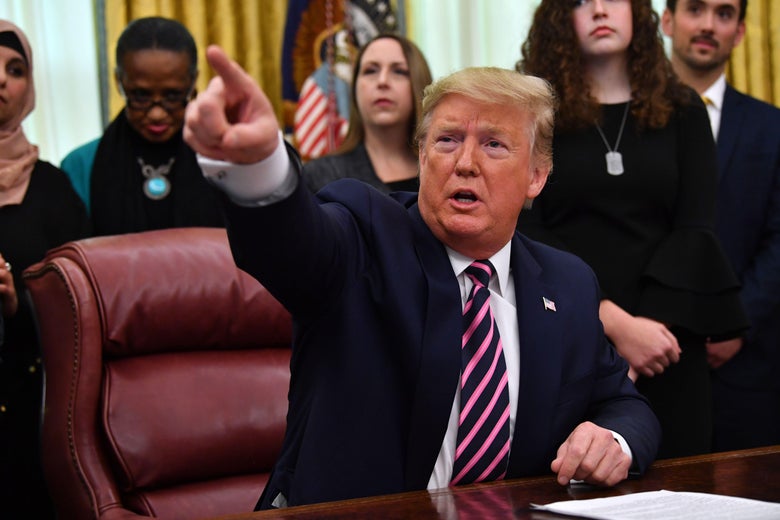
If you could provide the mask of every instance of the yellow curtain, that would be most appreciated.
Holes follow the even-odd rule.
[[[746,23],[746,34],[744,40],[734,51],[727,69],[727,75],[730,83],[739,90],[780,107],[780,3],[775,0],[750,0],[747,10]]]
[[[199,47],[199,67],[201,72],[197,87],[202,91],[212,76],[203,52],[208,44],[218,43],[259,82],[273,104],[280,123],[284,124],[280,74],[282,45],[288,0],[105,0],[105,15],[109,72],[114,70],[114,50],[119,35],[129,21],[138,17],[158,15],[178,19],[190,29]],[[747,30],[745,39],[734,51],[726,73],[730,83],[740,90],[780,107],[780,2],[773,0],[750,0],[746,20]],[[123,106],[112,77],[110,81],[109,117],[113,117]],[[406,34],[415,35],[411,4],[416,0],[402,0],[406,8]]]
[[[162,16],[178,20],[190,30],[198,46],[200,75],[197,84],[197,89],[202,92],[213,74],[205,59],[205,48],[210,44],[218,44],[252,76],[257,80],[273,104],[278,118],[281,123],[282,113],[280,70],[282,46],[287,7],[287,0],[105,0],[106,39],[110,88],[109,110],[111,119],[124,105],[124,100],[120,97],[113,78],[115,48],[119,36],[127,24],[133,19],[149,16]]]

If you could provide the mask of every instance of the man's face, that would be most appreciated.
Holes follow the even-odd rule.
[[[518,107],[487,101],[481,102],[458,94],[449,94],[443,98],[431,115],[430,128],[419,152],[420,174],[419,207],[423,218],[436,237],[449,247],[465,255],[475,258],[488,258],[506,244],[513,234],[521,208],[526,198],[538,196],[550,171],[533,166],[530,137],[531,115]]]
[[[740,0],[679,0],[675,12],[665,10],[662,17],[662,26],[664,33],[672,39],[672,52],[674,57],[693,70],[707,71],[723,67],[729,58],[731,52],[741,41],[745,31],[745,23],[739,21]]]

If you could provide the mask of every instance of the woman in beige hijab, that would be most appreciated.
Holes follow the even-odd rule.
[[[35,95],[32,71],[32,53],[25,34],[12,23],[0,19],[0,305],[5,326],[3,343],[0,349],[0,471],[0,505],[4,518],[54,518],[40,469],[38,428],[41,411],[42,379],[39,352],[32,311],[25,299],[20,297],[23,269],[43,258],[46,250],[72,240],[87,236],[89,230],[85,209],[63,172],[50,164],[39,159],[37,147],[29,143],[20,124],[35,106]]]

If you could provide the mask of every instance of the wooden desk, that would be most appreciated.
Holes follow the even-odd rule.
[[[223,517],[228,520],[292,519],[296,520],[315,519],[321,520],[350,518],[476,520],[487,518],[540,519],[567,518],[560,516],[528,509],[531,502],[540,504],[573,499],[585,499],[659,490],[703,492],[780,502],[780,446],[657,461],[641,479],[626,481],[612,488],[596,488],[588,486],[560,487],[552,476],[478,484],[428,492],[422,491],[318,504]]]

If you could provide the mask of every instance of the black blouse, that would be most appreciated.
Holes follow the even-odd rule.
[[[678,327],[696,335],[725,338],[736,336],[747,327],[747,320],[738,298],[739,284],[712,229],[717,179],[716,153],[706,110],[698,100],[688,106],[679,108],[665,128],[638,131],[630,111],[617,150],[622,154],[624,173],[615,176],[607,172],[605,155],[608,150],[595,125],[584,131],[554,134],[553,171],[543,192],[533,203],[533,209],[523,211],[518,222],[519,232],[577,254],[590,265],[599,279],[604,296],[632,314],[645,316]],[[603,106],[602,130],[609,146],[614,149],[626,107],[624,103]]]
[[[340,154],[329,155],[309,161],[304,165],[302,176],[311,192],[315,193],[331,182],[344,178],[352,178],[357,179],[370,185],[382,192],[388,194],[395,191],[412,191],[417,192],[419,188],[418,177],[389,183],[385,183],[377,176],[363,143],[359,143],[353,150]]]

